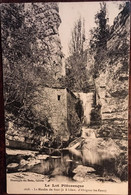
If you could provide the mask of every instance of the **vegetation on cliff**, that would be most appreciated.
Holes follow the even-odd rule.
[[[41,121],[40,117],[40,113],[36,114],[32,109],[32,105],[35,103],[36,105],[40,100],[38,95],[39,93],[39,86],[51,86],[55,84],[59,84],[58,76],[56,75],[54,70],[58,71],[52,67],[59,63],[60,70],[62,66],[62,57],[61,46],[58,34],[58,28],[61,22],[58,11],[59,13],[58,5],[55,3],[44,3],[22,4],[16,3],[18,4],[1,4],[1,24],[3,65],[4,88],[5,111],[6,125],[8,125],[9,131],[8,133],[11,134],[11,129],[9,126],[9,121],[13,122],[14,133],[19,127],[21,133],[25,131],[29,132],[31,131],[34,135],[34,139],[40,135],[44,135],[52,130],[48,122],[46,114]],[[61,76],[61,71],[60,72],[59,78]],[[25,128],[24,131],[20,128]],[[31,139],[29,142],[32,143]],[[31,133],[27,133],[28,135]]]

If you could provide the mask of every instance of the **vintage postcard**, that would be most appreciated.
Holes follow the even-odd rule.
[[[2,51],[3,75],[4,103],[5,108],[6,166],[7,194],[103,194],[115,194],[128,195],[128,89],[129,67],[130,37],[130,28],[129,1],[110,1],[90,2],[86,2],[58,2],[24,3],[2,3],[0,7],[1,11],[1,29]]]

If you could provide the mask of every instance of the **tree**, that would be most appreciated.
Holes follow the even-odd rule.
[[[84,49],[85,37],[85,23],[83,18],[83,22],[81,18],[80,18],[75,22],[74,26],[71,36],[71,42],[70,40],[69,50],[71,55],[75,55],[73,54],[78,55],[83,54]]]
[[[40,28],[42,29],[42,24],[39,28],[39,21],[43,20],[40,18],[34,17],[34,10],[38,12],[40,9],[43,13],[44,5],[42,8],[37,6],[35,9],[33,4],[30,4],[29,9],[25,8],[25,4],[2,4],[1,9],[1,23],[2,45],[3,64],[4,84],[5,104],[11,111],[17,101],[20,107],[24,105],[28,102],[29,97],[32,96],[33,91],[37,88],[37,85],[41,84],[45,85],[45,84],[49,85],[50,83],[54,83],[53,76],[48,73],[47,66],[44,66],[47,60],[50,56],[48,42],[44,40],[45,36],[44,34],[43,37],[38,37],[42,34]],[[26,97],[28,93],[28,98]]]
[[[94,66],[94,77],[98,77],[97,76],[101,67],[98,65],[100,65],[102,60],[104,56],[106,56],[107,43],[109,36],[109,28],[107,14],[106,4],[107,3],[103,2],[101,3],[100,4],[100,10],[95,16],[95,22],[97,25],[97,27],[95,27],[92,29],[91,30],[91,37],[92,35],[90,42],[90,48],[92,53],[93,53],[95,61]]]
[[[48,80],[48,75],[46,74],[46,70],[42,67],[39,71],[39,67],[32,65],[37,64],[37,46],[36,42],[37,36],[37,30],[34,23],[29,27],[25,21],[25,18],[31,18],[31,16],[27,15],[27,11],[25,14],[24,4],[2,4],[1,10],[1,23],[2,45],[3,70],[4,82],[3,81],[4,89],[4,95],[6,115],[7,119],[8,112],[9,113],[13,114],[15,119],[14,120],[24,125],[31,126],[31,124],[35,126],[37,124],[41,122],[32,112],[30,108],[33,103],[34,93],[37,89],[40,84],[44,84],[44,79],[42,79],[45,74]],[[38,75],[38,72],[41,72],[41,74]],[[32,45],[34,46],[32,49]]]
[[[107,15],[106,3],[105,2],[101,2],[103,3],[100,3],[100,10],[95,16],[95,22],[97,25],[97,27],[91,30],[92,37],[90,43],[92,49],[93,47],[93,49],[98,51],[98,50],[102,48],[105,49],[106,49],[106,46],[109,35],[109,25],[107,24],[108,20]]]
[[[72,29],[71,40],[69,46],[70,55],[66,61],[66,71],[67,81],[67,85],[70,90],[77,91],[87,91],[88,89],[88,84],[86,67],[87,63],[87,50],[85,50],[85,39],[86,41],[85,32],[85,28],[84,19],[79,18],[75,23],[74,26],[73,31]]]

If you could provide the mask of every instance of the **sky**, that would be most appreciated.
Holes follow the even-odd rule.
[[[59,29],[59,33],[63,49],[62,49],[65,56],[66,58],[68,55],[68,46],[71,38],[71,34],[75,21],[80,17],[85,19],[85,29],[86,37],[89,41],[90,31],[91,28],[95,27],[94,17],[96,13],[100,10],[100,6],[99,2],[75,2],[71,3],[65,2],[63,3],[59,3],[59,12],[62,22],[60,25]],[[114,2],[106,2],[107,6],[107,15],[109,19],[109,25],[112,25],[113,23],[114,18],[117,16],[120,11],[119,8],[119,4],[123,2],[119,1],[116,1]]]

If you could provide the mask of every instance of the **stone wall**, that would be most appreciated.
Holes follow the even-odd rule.
[[[50,124],[52,129],[55,136],[61,136],[63,140],[68,140],[69,136],[67,126],[67,93],[66,89],[58,88],[52,88],[46,87],[40,89],[40,92],[35,92],[36,96],[36,98],[38,98],[38,95],[42,97],[39,98],[39,101],[36,101],[35,105],[32,106],[32,111],[39,115],[39,117],[42,121],[45,117],[48,119],[48,123]],[[35,102],[35,99],[34,100]]]
[[[74,137],[80,135],[81,131],[81,126],[83,114],[82,106],[80,101],[72,92],[67,89],[63,88],[51,88],[47,87],[43,88],[40,88],[38,92],[35,92],[37,98],[39,93],[39,101],[34,100],[36,103],[32,106],[32,110],[36,115],[37,113],[41,121],[47,116],[48,122],[53,130],[53,136],[58,137],[63,141],[68,141],[70,138],[70,136]]]

